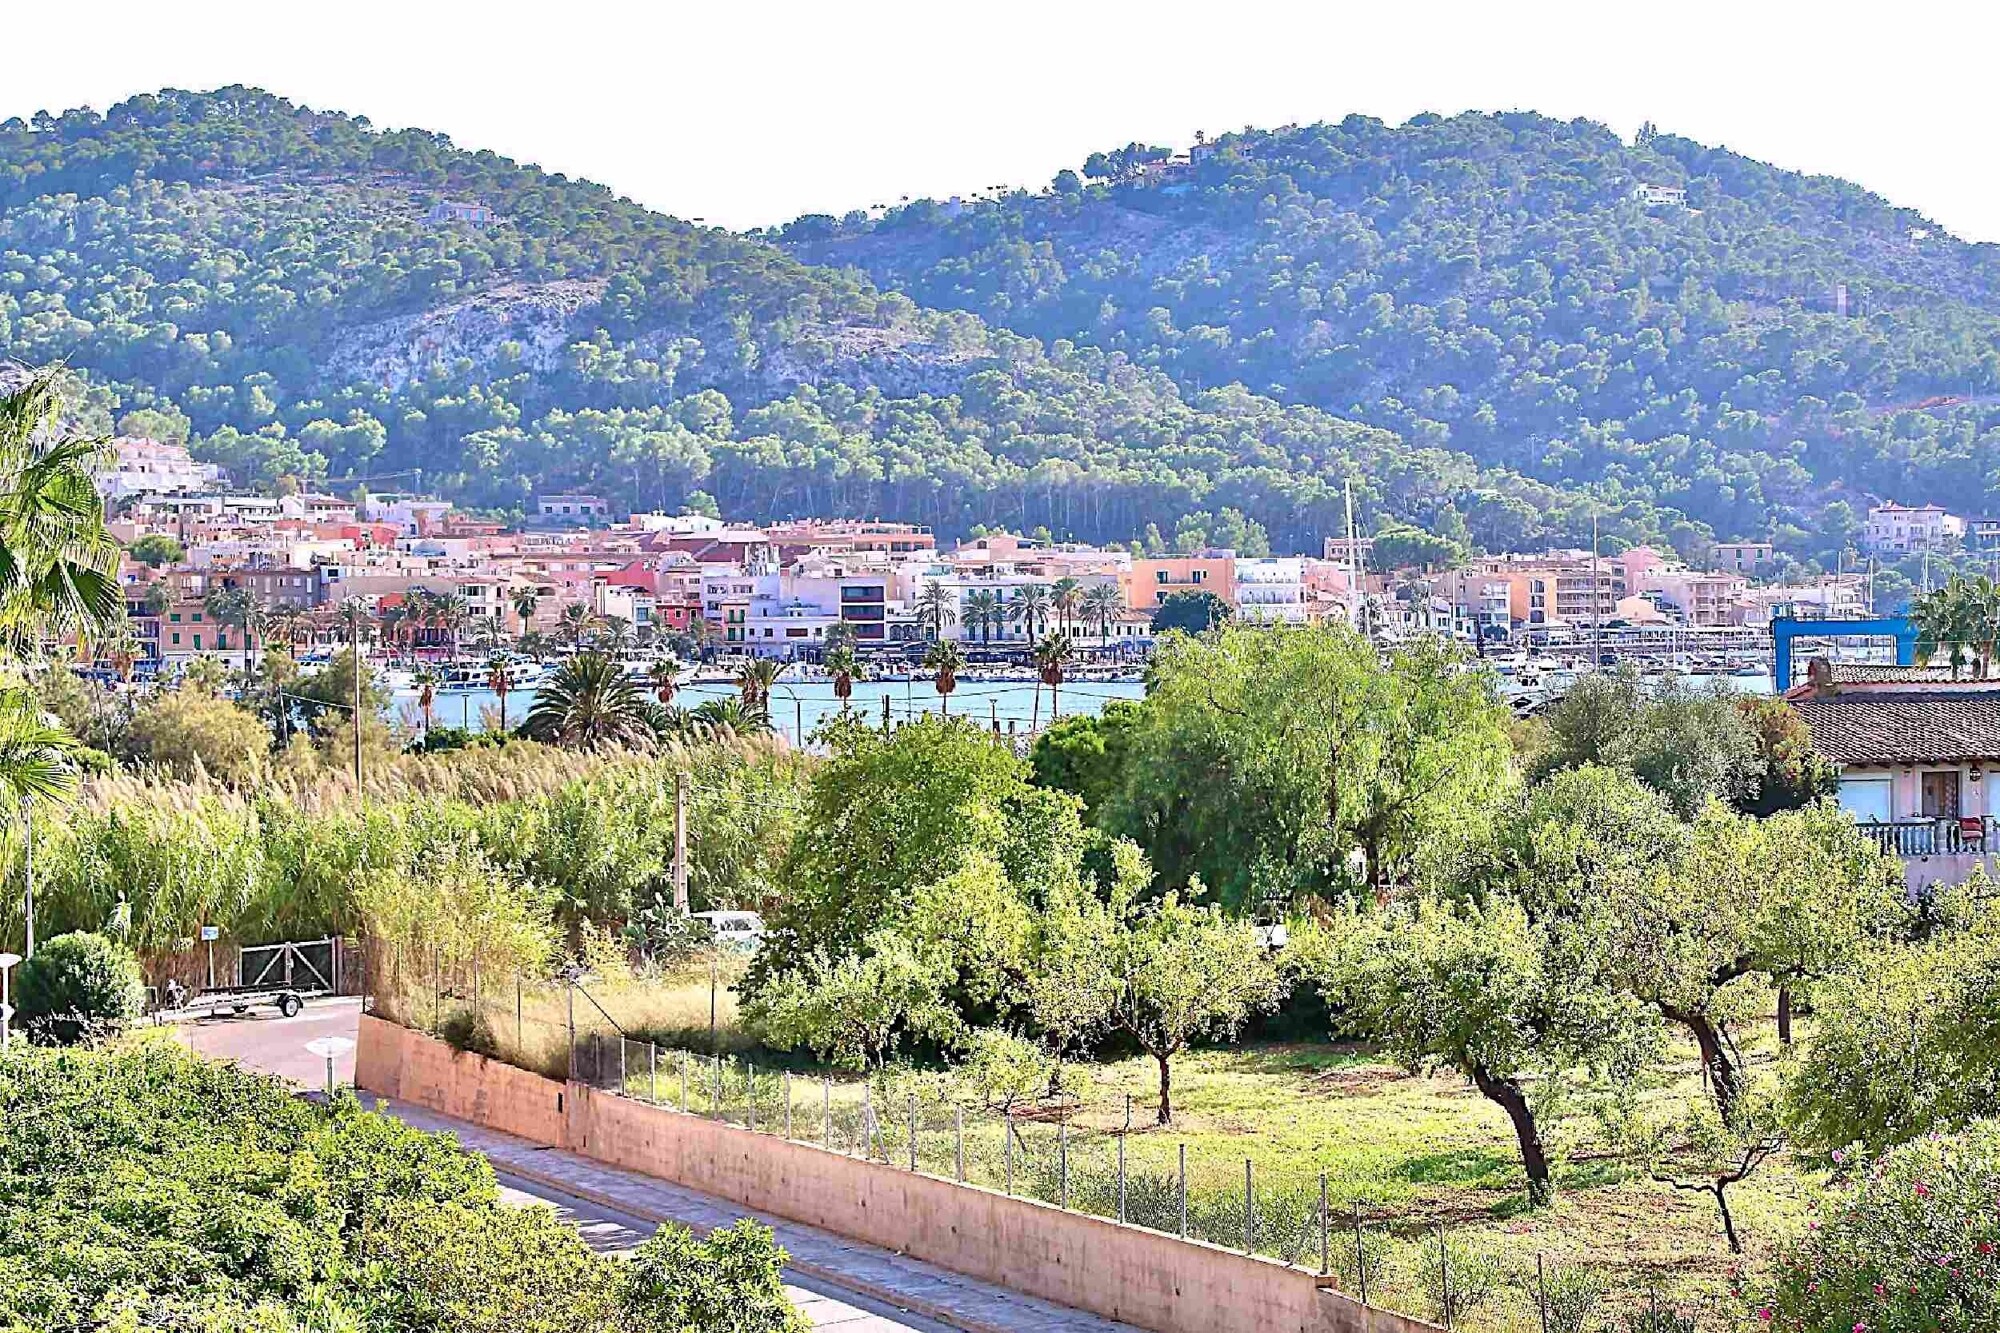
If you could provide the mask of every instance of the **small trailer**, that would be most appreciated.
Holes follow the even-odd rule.
[[[184,1017],[229,1012],[241,1016],[253,1008],[271,1007],[287,1019],[299,1013],[307,999],[337,993],[339,970],[339,942],[337,937],[241,948],[237,984],[222,985],[210,984],[191,996],[175,981],[166,986],[166,1009]]]

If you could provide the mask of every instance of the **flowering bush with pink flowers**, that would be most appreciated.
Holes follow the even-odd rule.
[[[1987,1119],[1956,1135],[1928,1137],[1897,1147],[1875,1161],[1853,1164],[1852,1174],[1829,1188],[1802,1237],[1785,1251],[1771,1287],[1754,1299],[1756,1322],[1774,1333],[1949,1333],[2000,1330],[2000,1123]]]

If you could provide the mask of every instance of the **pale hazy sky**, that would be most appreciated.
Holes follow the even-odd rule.
[[[30,8],[18,0],[0,8],[10,55],[0,87],[0,118],[87,104],[100,109],[133,92],[242,82],[388,126],[438,129],[458,143],[592,180],[668,213],[737,227],[1005,184],[1038,186],[1091,152],[1135,139],[1184,146],[1194,133],[1370,114],[1395,122],[1424,111],[1525,109],[1604,122],[1627,137],[1642,121],[1795,169],[1846,176],[1972,240],[2000,240],[2000,173],[1992,170],[1991,62],[2000,30],[2000,6],[1758,3],[1300,3],[891,2],[586,4],[168,1],[91,0]]]

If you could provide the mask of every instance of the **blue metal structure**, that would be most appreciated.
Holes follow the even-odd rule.
[[[1872,636],[1893,638],[1896,646],[1896,663],[1903,666],[1914,665],[1917,633],[1908,616],[1884,616],[1852,619],[1799,619],[1791,617],[1773,617],[1771,628],[1775,650],[1773,682],[1774,691],[1781,694],[1792,685],[1792,639],[1799,637],[1827,638]]]

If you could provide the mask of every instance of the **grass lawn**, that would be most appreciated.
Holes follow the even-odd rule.
[[[830,1137],[834,1147],[908,1162],[908,1097],[918,1096],[919,1164],[936,1175],[956,1175],[961,1118],[967,1178],[1055,1201],[1062,1195],[1066,1155],[1069,1204],[1115,1216],[1118,1145],[1125,1146],[1128,1218],[1168,1231],[1178,1229],[1178,1161],[1186,1148],[1191,1233],[1231,1248],[1242,1243],[1244,1162],[1251,1163],[1257,1198],[1254,1238],[1259,1251],[1314,1267],[1318,1261],[1318,1181],[1323,1171],[1334,1217],[1333,1264],[1353,1289],[1353,1235],[1344,1225],[1357,1205],[1387,1256],[1371,1283],[1383,1305],[1434,1317],[1436,1276],[1423,1276],[1441,1223],[1457,1248],[1493,1259],[1506,1274],[1461,1327],[1534,1331],[1540,1323],[1522,1282],[1541,1254],[1552,1270],[1575,1265],[1611,1287],[1607,1308],[1637,1309],[1654,1289],[1684,1311],[1702,1310],[1701,1328],[1732,1327],[1744,1311],[1728,1294],[1732,1265],[1754,1275],[1802,1220],[1815,1182],[1780,1155],[1729,1194],[1748,1251],[1739,1262],[1729,1254],[1712,1199],[1651,1180],[1613,1149],[1596,1117],[1583,1107],[1544,1116],[1543,1133],[1556,1164],[1558,1197],[1550,1207],[1530,1210],[1511,1124],[1462,1078],[1416,1076],[1364,1049],[1328,1043],[1261,1043],[1191,1052],[1174,1061],[1174,1121],[1156,1126],[1157,1067],[1143,1056],[1091,1065],[1085,1102],[1068,1116],[1030,1107],[1009,1131],[999,1115],[960,1106],[961,1092],[935,1071],[863,1081],[789,1062],[793,1135],[813,1142]],[[644,1043],[624,1046],[627,1092],[679,1100],[681,1055],[665,1043],[705,1046],[710,994],[706,971],[680,980],[585,987],[624,1030],[662,1038],[654,1083]],[[524,996],[517,1050],[511,986],[480,1006],[504,1059],[558,1073],[567,1052],[567,998],[560,988]],[[776,1130],[785,1122],[787,1080],[768,1065],[749,1078],[742,1057],[726,1063],[718,1099],[711,1061],[690,1058],[690,1109],[744,1123],[753,1104],[759,1129]],[[1662,1075],[1640,1097],[1698,1092],[1699,1071],[1691,1043],[1672,1047]],[[739,1031],[725,970],[716,1008],[723,1049],[755,1054]],[[1778,1051],[1770,1026],[1746,1025],[1737,1035],[1751,1067],[1768,1066]],[[614,1031],[596,1005],[577,999],[579,1033]],[[614,1041],[592,1058],[619,1068]],[[865,1097],[877,1128],[871,1143],[862,1111]]]

